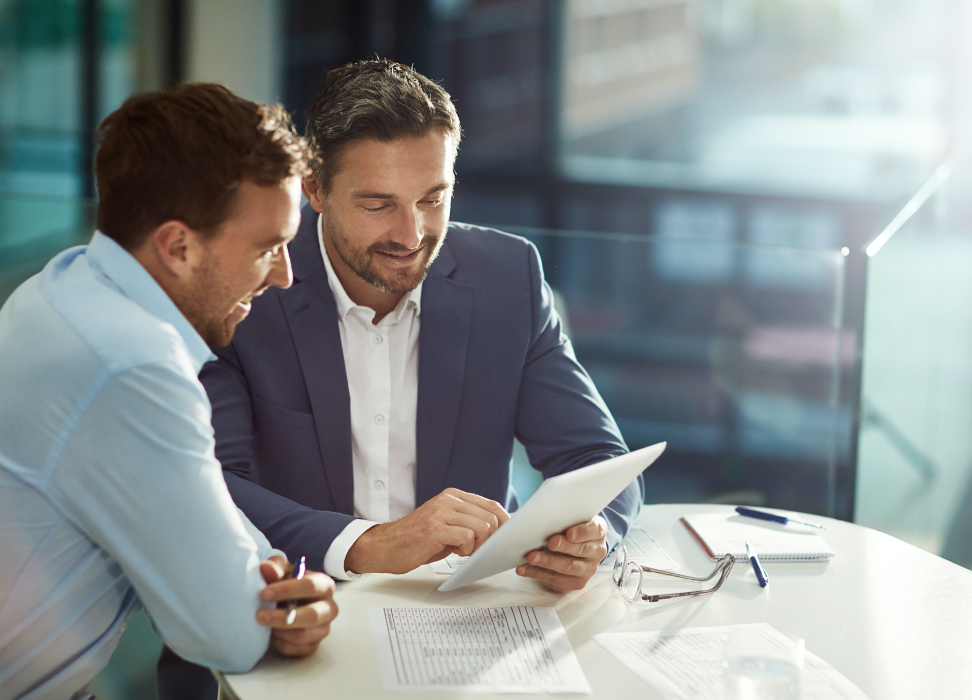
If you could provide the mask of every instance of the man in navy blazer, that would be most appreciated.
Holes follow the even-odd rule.
[[[289,247],[295,279],[290,289],[272,289],[256,300],[233,340],[200,375],[212,402],[217,455],[234,501],[273,544],[293,558],[301,555],[340,579],[372,571],[404,572],[454,552],[468,555],[505,521],[516,502],[509,477],[514,438],[523,442],[532,465],[547,478],[625,453],[626,447],[614,421],[565,336],[535,247],[525,239],[484,228],[447,222],[460,125],[447,92],[408,67],[376,59],[331,71],[308,112],[307,135],[322,160],[303,186],[308,199],[296,237]],[[545,550],[532,552],[517,571],[559,591],[583,588],[608,550],[624,536],[645,499],[640,476],[597,517],[551,537]],[[372,363],[367,357],[387,357],[392,360]]]

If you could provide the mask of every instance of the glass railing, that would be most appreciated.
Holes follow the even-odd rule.
[[[667,440],[669,450],[646,474],[648,502],[730,502],[786,508],[842,516],[854,485],[841,475],[852,473],[851,437],[853,408],[841,383],[853,376],[854,353],[843,321],[846,257],[840,250],[788,247],[633,235],[516,229],[536,244],[578,358],[589,371],[632,449]],[[515,469],[519,495],[529,484],[521,453]]]
[[[972,424],[972,274],[972,163],[966,158],[944,164],[907,205],[870,249],[868,268],[856,521],[902,538],[965,566],[972,566]]]

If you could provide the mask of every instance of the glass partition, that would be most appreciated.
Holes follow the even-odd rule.
[[[649,502],[728,502],[770,506],[834,515],[848,486],[841,482],[839,467],[850,462],[851,409],[841,397],[841,386],[853,361],[843,319],[845,256],[838,250],[731,242],[693,238],[516,229],[537,245],[575,352],[593,378],[632,450],[665,440],[669,449],[646,474]]]
[[[972,567],[972,413],[972,274],[972,163],[966,158],[927,200],[915,202],[904,210],[915,212],[868,260],[866,313],[856,521],[888,533],[968,567]]]

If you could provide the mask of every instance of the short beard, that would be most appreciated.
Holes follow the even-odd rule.
[[[214,302],[227,297],[227,288],[222,279],[218,263],[213,256],[207,256],[196,270],[193,281],[184,298],[178,305],[183,314],[201,337],[212,348],[223,348],[231,342],[237,324],[229,324],[228,315],[217,316],[211,306]]]
[[[443,243],[444,236],[433,237],[426,235],[423,239],[422,244],[424,257],[416,270],[400,270],[384,276],[373,264],[373,258],[376,253],[383,252],[389,253],[414,252],[401,244],[392,241],[376,242],[364,250],[355,249],[345,234],[328,215],[324,215],[322,223],[325,235],[329,238],[342,261],[359,277],[383,292],[398,294],[405,294],[411,292],[423,282]]]

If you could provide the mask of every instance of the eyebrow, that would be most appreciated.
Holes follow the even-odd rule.
[[[262,249],[264,248],[268,249],[276,247],[280,245],[289,243],[293,238],[281,234],[277,234],[272,237],[268,237],[258,244],[258,247]]]
[[[370,199],[393,200],[398,199],[395,195],[377,192],[361,191],[351,191],[350,196],[354,200],[363,199]],[[426,197],[430,195],[451,188],[453,183],[447,183],[443,182],[436,185],[426,192],[422,197]]]

